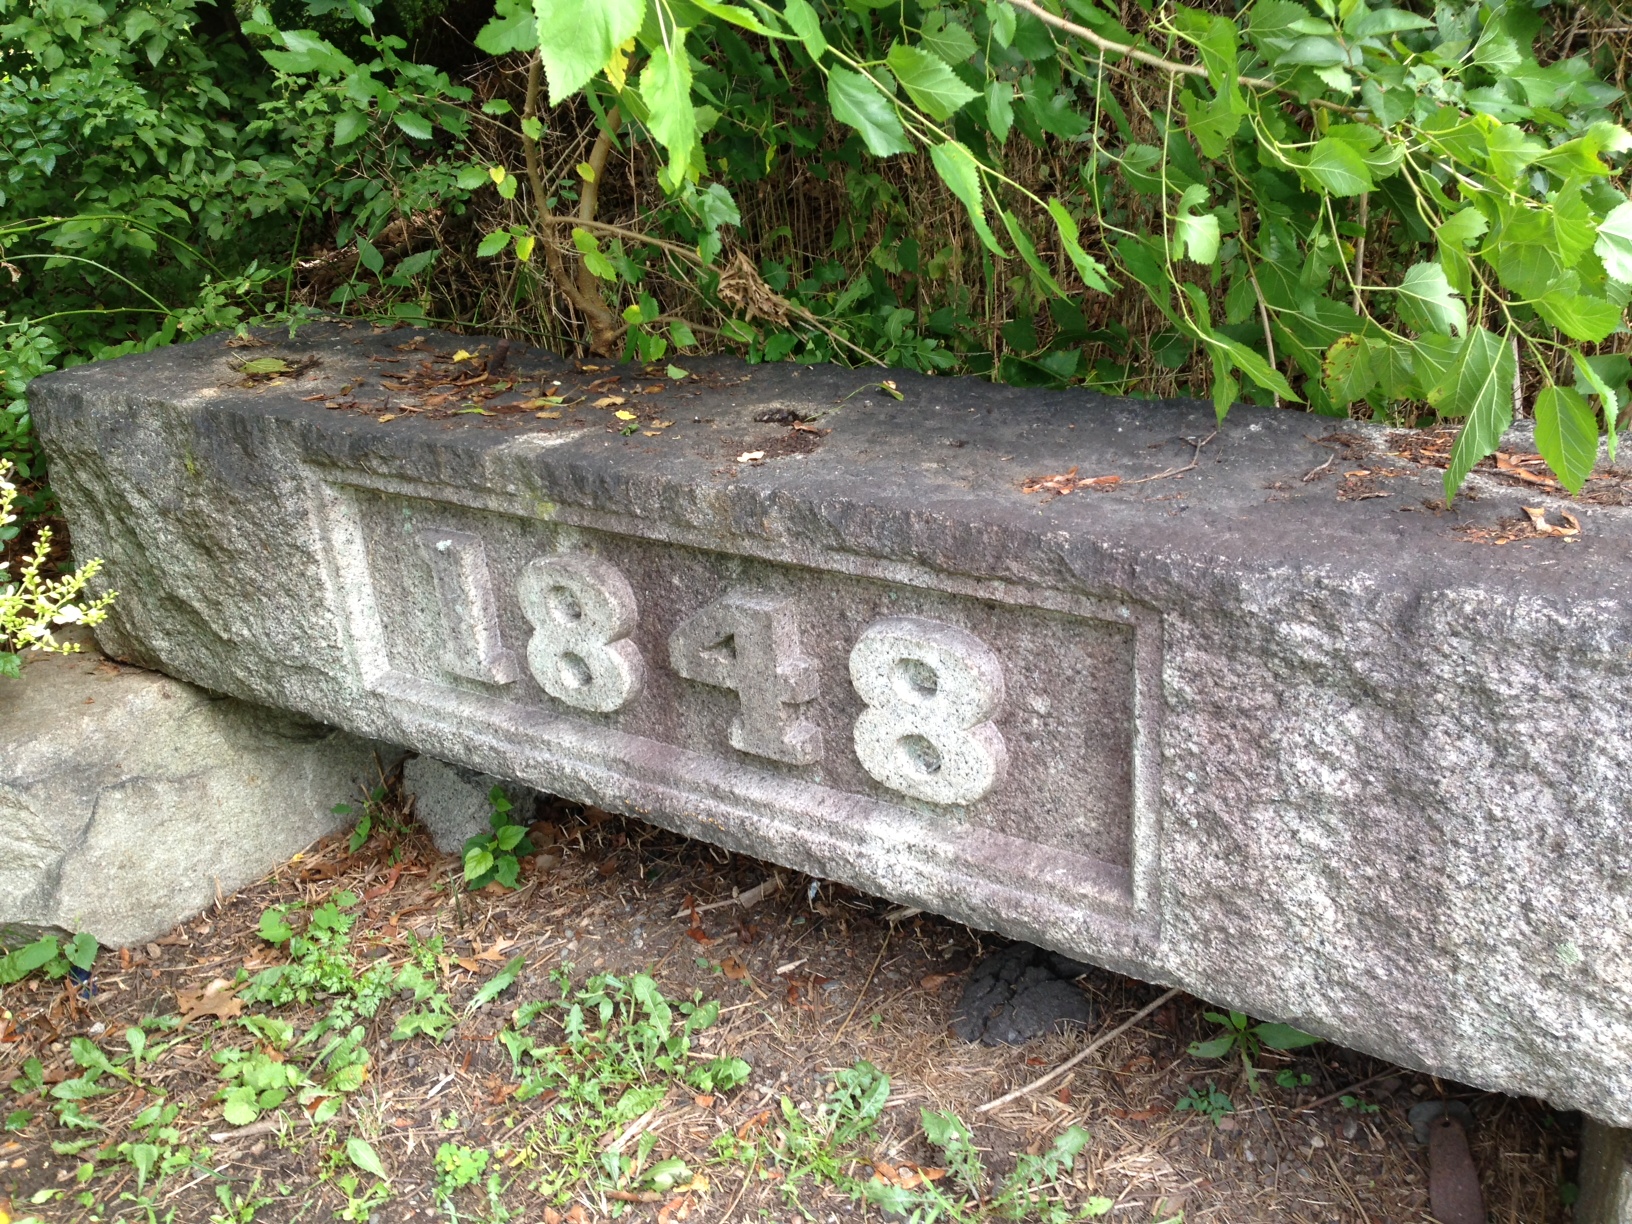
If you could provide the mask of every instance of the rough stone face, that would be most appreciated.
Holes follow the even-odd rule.
[[[534,819],[535,798],[531,790],[492,776],[422,755],[406,761],[403,770],[403,789],[414,797],[414,815],[427,830],[438,849],[447,854],[459,854],[470,837],[491,833],[491,788],[501,786],[511,804],[510,818],[516,823],[527,824]]]
[[[1632,608],[1628,608],[1632,510],[1578,504],[1579,539],[1534,536],[1520,509],[1545,495],[1484,476],[1447,512],[1435,468],[1419,466],[1377,429],[1240,406],[1215,439],[1208,405],[1119,401],[893,373],[902,402],[874,393],[860,371],[697,361],[680,385],[633,368],[589,371],[515,350],[488,415],[452,415],[469,389],[415,390],[419,377],[473,378],[446,358],[479,340],[335,326],[263,349],[306,368],[297,381],[249,386],[221,339],[48,375],[30,393],[79,550],[103,557],[122,596],[101,638],[111,651],[198,683],[852,884],[1450,1077],[1632,1123]],[[1020,492],[1024,479],[1071,470],[1105,481],[1053,500]],[[640,430],[594,407],[614,376]],[[541,420],[523,403],[558,379],[561,419]]]
[[[1574,1216],[1575,1224],[1632,1224],[1632,1130],[1605,1126],[1588,1118],[1583,1122],[1582,1147],[1578,1179],[1580,1190]]]
[[[0,932],[6,939],[47,928],[91,932],[103,945],[126,946],[153,938],[260,876],[347,821],[331,811],[377,774],[374,744],[301,717],[218,696],[157,673],[111,663],[93,649],[70,656],[27,656],[21,679],[0,680]]]

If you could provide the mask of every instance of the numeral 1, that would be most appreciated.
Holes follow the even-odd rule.
[[[421,531],[438,596],[445,631],[441,665],[454,675],[496,685],[509,685],[519,676],[515,654],[503,645],[497,608],[483,543],[479,537],[461,531]]]

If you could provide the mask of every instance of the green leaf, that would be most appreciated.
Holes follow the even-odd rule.
[[[1018,220],[1007,210],[999,209],[999,214],[1010,237],[1024,261],[1047,290],[1056,297],[1063,298],[1067,296],[1039,256],[1033,243]]]
[[[384,258],[375,246],[365,236],[358,234],[357,241],[359,260],[363,266],[376,275],[380,274],[383,270],[384,264]]]
[[[1611,210],[1599,227],[1594,249],[1601,259],[1606,273],[1610,278],[1623,284],[1632,285],[1632,199],[1621,203]]]
[[[1327,136],[1317,142],[1302,167],[1309,178],[1335,196],[1344,197],[1358,195],[1371,190],[1374,184],[1370,168],[1361,154],[1351,142]]]
[[[678,29],[672,35],[673,50],[662,46],[656,47],[640,76],[639,89],[651,112],[647,127],[669,155],[671,176],[678,180],[691,159],[692,151],[697,142],[696,114],[691,101],[692,76],[689,57],[684,49],[685,29]]]
[[[686,0],[690,4],[716,18],[762,36],[775,37],[778,32],[761,23],[750,11],[734,4],[722,3],[717,0]]]
[[[1467,418],[1456,440],[1444,481],[1446,499],[1449,503],[1472,467],[1495,450],[1512,419],[1512,392],[1516,371],[1516,359],[1511,345],[1484,327],[1470,328],[1448,370],[1428,392],[1428,401],[1444,416]]]
[[[1051,198],[1046,207],[1054,220],[1061,242],[1084,284],[1088,287],[1108,294],[1115,285],[1107,279],[1105,267],[1096,259],[1088,255],[1080,245],[1078,225],[1064,205],[1056,198]]]
[[[987,0],[986,10],[992,36],[999,45],[1006,49],[1013,43],[1016,30],[1016,14],[1012,7],[1001,0]]]
[[[1573,271],[1564,274],[1558,286],[1531,302],[1538,314],[1551,325],[1575,340],[1596,343],[1603,341],[1617,328],[1622,318],[1621,308],[1606,299],[1579,292],[1579,276]]]
[[[1207,337],[1208,346],[1218,345],[1227,352],[1234,365],[1260,386],[1292,402],[1303,402],[1300,396],[1296,395],[1283,375],[1262,356],[1247,346],[1216,334]]]
[[[21,675],[20,656],[13,652],[0,651],[0,678],[20,679]]]
[[[1480,210],[1470,206],[1455,213],[1436,229],[1436,237],[1441,243],[1455,247],[1459,251],[1466,251],[1474,241],[1488,232],[1489,222]]]
[[[1356,400],[1363,398],[1377,383],[1377,376],[1372,364],[1370,348],[1362,337],[1352,334],[1340,338],[1328,350],[1323,362],[1322,375],[1328,393],[1337,406],[1344,407]]]
[[[805,0],[786,0],[785,17],[789,25],[801,40],[813,63],[820,63],[827,50],[827,44],[821,29],[819,17],[813,7]]]
[[[907,139],[893,104],[870,79],[844,68],[834,67],[828,73],[828,94],[830,108],[835,119],[857,130],[869,151],[879,158],[912,151],[912,146]]]
[[[366,112],[350,109],[341,112],[336,121],[332,143],[338,148],[354,141],[368,129],[370,118]]]
[[[430,140],[434,134],[430,122],[416,112],[399,109],[392,116],[393,121],[406,135],[419,140]]]
[[[484,847],[476,846],[467,850],[464,856],[463,871],[464,877],[467,881],[474,880],[490,871],[494,865],[494,857],[490,850]]]
[[[954,140],[932,146],[930,150],[932,163],[940,178],[965,206],[971,221],[982,241],[995,254],[1006,259],[1007,253],[997,242],[986,220],[984,208],[984,191],[979,166],[973,155],[963,144]]]
[[[79,932],[63,948],[63,954],[71,964],[82,971],[89,971],[100,948],[95,937],[86,932]]]
[[[957,77],[945,61],[925,50],[898,42],[889,51],[886,62],[908,94],[920,108],[937,120],[946,121],[966,104],[980,95]]]
[[[524,136],[531,140],[536,141],[542,138],[544,131],[543,123],[537,118],[533,116],[527,116],[522,119],[520,126]]]
[[[1218,1058],[1227,1055],[1232,1049],[1237,1041],[1236,1037],[1232,1034],[1205,1041],[1192,1042],[1188,1048],[1188,1052],[1192,1057],[1201,1058]]]
[[[491,257],[502,253],[510,244],[513,235],[505,231],[499,231],[485,236],[478,246],[477,253],[479,257]]]
[[[519,51],[531,51],[537,47],[538,39],[537,21],[530,5],[523,0],[497,0],[494,17],[483,27],[474,40],[477,47],[488,54],[497,56]]]
[[[647,0],[533,0],[537,23],[539,53],[549,88],[549,105],[554,107],[583,88],[611,60],[618,47],[638,35],[646,15]]]
[[[1197,183],[1186,188],[1181,198],[1174,226],[1175,241],[1192,261],[1205,266],[1215,263],[1220,246],[1220,225],[1217,217],[1210,214],[1193,215],[1189,210],[1206,202],[1208,190]]]
[[[1584,395],[1595,394],[1599,395],[1606,426],[1606,440],[1608,459],[1612,464],[1616,459],[1620,413],[1628,395],[1627,383],[1632,374],[1632,365],[1624,355],[1609,355],[1586,357],[1572,350],[1571,356],[1577,373],[1576,389]]]
[[[993,80],[988,83],[985,94],[988,126],[1000,145],[1004,144],[1013,125],[1013,85],[1007,82]]]
[[[387,1175],[378,1155],[371,1145],[361,1138],[351,1136],[346,1143],[347,1157],[354,1166],[383,1180],[387,1180]]]
[[[1563,484],[1574,494],[1579,492],[1595,466],[1598,452],[1599,430],[1597,415],[1580,392],[1572,388],[1551,386],[1539,391],[1533,403],[1536,448]]]
[[[928,51],[950,64],[956,65],[971,59],[976,53],[977,47],[972,35],[961,25],[955,23],[945,24],[942,10],[936,9],[926,16],[920,34],[921,45]]]
[[[1255,1027],[1254,1032],[1264,1046],[1277,1050],[1289,1050],[1307,1047],[1319,1043],[1322,1039],[1285,1024],[1277,1023],[1261,1023]]]
[[[1397,289],[1397,303],[1402,318],[1417,331],[1461,335],[1467,328],[1466,306],[1451,286],[1442,265],[1425,262],[1412,265],[1403,276]]]
[[[524,956],[519,955],[509,960],[502,969],[484,984],[473,998],[467,1010],[473,1011],[491,1001],[514,983],[520,974],[525,964]]]

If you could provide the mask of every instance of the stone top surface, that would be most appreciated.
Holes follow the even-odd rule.
[[[877,530],[876,510],[888,505],[914,514],[1158,551],[1175,560],[1353,570],[1421,588],[1516,582],[1532,597],[1625,599],[1632,571],[1619,565],[1632,545],[1632,512],[1617,504],[1586,504],[1480,468],[1449,510],[1444,505],[1441,468],[1402,453],[1430,436],[1243,404],[1218,428],[1210,403],[1112,398],[1081,390],[1031,390],[896,371],[677,357],[691,377],[672,381],[664,367],[566,360],[513,344],[501,372],[475,388],[514,384],[489,400],[463,399],[472,389],[453,385],[480,376],[495,340],[344,323],[257,333],[266,346],[232,348],[225,337],[56,373],[41,381],[54,392],[164,389],[167,401],[209,405],[206,431],[229,443],[232,417],[283,418],[314,434],[305,442],[340,465],[451,485],[482,484],[497,458],[506,469],[547,448],[555,473],[569,472],[584,501],[640,515],[678,486],[691,488],[712,514],[774,515],[779,496],[822,499],[842,532]],[[1576,538],[1540,536],[1529,527],[1523,506],[1571,511],[1582,527]],[[1022,492],[1025,482],[1074,470],[1078,480],[1118,477],[1062,495]],[[248,378],[235,367],[272,356],[300,371],[289,378]],[[1624,500],[1614,473],[1592,490],[1600,503]],[[846,521],[841,507],[862,487],[869,513]],[[546,389],[565,400],[561,406],[532,403]],[[1531,449],[1520,431],[1510,445]],[[435,376],[414,375],[429,360]]]

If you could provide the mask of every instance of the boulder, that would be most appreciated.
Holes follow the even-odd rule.
[[[152,939],[287,860],[314,841],[347,825],[353,818],[333,812],[379,774],[375,744],[297,715],[227,698],[158,673],[111,662],[93,649],[75,655],[26,654],[21,679],[0,679],[0,947],[44,929],[91,933],[103,945],[126,946]]]

